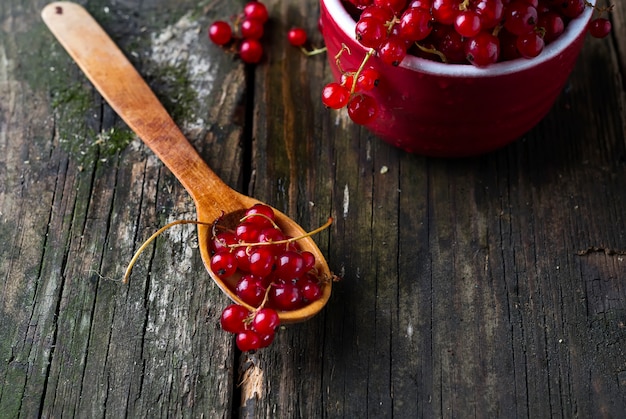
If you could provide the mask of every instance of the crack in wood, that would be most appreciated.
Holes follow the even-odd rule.
[[[626,250],[619,249],[615,249],[602,246],[590,246],[590,247],[578,251],[576,255],[584,256],[596,253],[603,253],[609,256],[622,255],[626,255]]]

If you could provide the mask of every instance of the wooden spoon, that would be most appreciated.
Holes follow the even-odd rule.
[[[146,83],[120,50],[100,26],[84,8],[77,4],[69,2],[53,2],[42,9],[42,18],[54,35],[113,109],[174,174],[195,201],[198,221],[210,224],[225,214],[224,222],[229,218],[240,217],[245,210],[260,201],[241,194],[228,187],[207,165],[188,141]],[[325,305],[331,294],[332,275],[322,253],[310,236],[299,240],[300,247],[315,254],[317,262],[316,268],[325,280],[322,298],[297,310],[278,312],[282,323],[291,323],[303,321],[317,314]],[[222,290],[235,302],[251,308],[237,297],[233,290],[235,278],[226,283],[211,271],[209,243],[211,228],[206,225],[198,225],[198,241],[203,262],[210,275]],[[277,223],[288,236],[297,237],[307,234],[298,224],[281,212],[275,209]]]

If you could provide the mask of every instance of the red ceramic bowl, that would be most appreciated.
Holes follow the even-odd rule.
[[[588,6],[583,14],[569,23],[565,31],[558,39],[547,45],[542,53],[534,59],[518,59],[481,68],[468,64],[446,64],[408,55],[398,67],[387,65],[374,56],[367,62],[382,75],[378,86],[370,92],[380,106],[376,120],[366,126],[372,132],[386,141],[409,152],[430,156],[457,157],[476,155],[494,150],[514,141],[535,126],[550,110],[563,88],[574,66],[583,44],[587,26],[593,10]],[[329,64],[337,81],[341,75],[334,58],[344,43],[351,52],[341,54],[341,66],[345,69],[357,69],[368,51],[355,40],[355,21],[348,13],[340,0],[321,0],[320,24],[328,51]]]

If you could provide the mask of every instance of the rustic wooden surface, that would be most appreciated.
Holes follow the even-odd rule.
[[[267,201],[312,229],[333,215],[336,223],[316,238],[334,272],[342,276],[326,309],[313,320],[281,329],[272,347],[254,354],[238,354],[231,336],[219,330],[217,319],[227,301],[203,270],[192,225],[169,229],[140,260],[127,286],[120,283],[127,261],[148,236],[171,220],[195,217],[193,204],[185,191],[144,145],[132,137],[48,33],[39,17],[43,0],[2,0],[0,7],[0,337],[0,417],[375,417],[620,418],[626,410],[626,73],[626,10],[620,3],[612,15],[614,33],[606,40],[588,39],[568,85],[545,120],[515,144],[488,155],[462,160],[431,159],[400,152],[321,106],[318,92],[331,75],[324,56],[307,58],[286,44],[285,34],[290,25],[304,26],[319,45],[317,0],[294,2],[266,0],[271,17],[264,40],[268,59],[252,70],[209,43],[204,35],[209,22],[237,13],[244,1],[138,0],[83,2],[140,69],[210,166],[233,188]]]

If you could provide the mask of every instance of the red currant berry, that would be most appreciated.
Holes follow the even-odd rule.
[[[258,334],[263,335],[269,335],[274,333],[276,328],[280,325],[280,319],[278,314],[275,309],[267,308],[263,308],[258,310],[254,316],[252,322],[252,327]]]
[[[407,54],[407,46],[405,42],[398,37],[390,37],[384,41],[380,46],[378,52],[380,59],[385,63],[389,65],[397,66],[400,64]]]
[[[366,125],[374,120],[378,112],[378,106],[374,98],[370,96],[360,94],[354,96],[349,102],[347,106],[348,114],[352,121],[360,125]]]
[[[472,64],[476,66],[481,67],[497,62],[499,57],[499,39],[491,33],[483,31],[467,41],[465,49],[467,60]]]
[[[470,38],[476,35],[480,32],[482,26],[482,22],[480,16],[475,12],[470,10],[460,11],[457,15],[454,22],[454,27],[457,32],[462,36]]]
[[[578,17],[584,10],[586,6],[585,0],[564,0],[557,2],[558,8],[563,15],[568,18],[572,19]]]
[[[236,257],[234,253],[227,250],[221,250],[213,255],[211,258],[210,265],[211,269],[218,277],[223,279],[233,275],[237,269],[237,262]]]
[[[258,237],[258,243],[268,243],[279,242],[285,240],[286,238],[284,234],[280,229],[273,227],[269,227],[262,230],[261,231]],[[285,244],[278,243],[278,244],[267,246],[272,252],[277,253],[285,249]]]
[[[306,272],[314,268],[316,260],[314,254],[308,251],[302,251],[300,254],[303,259],[304,263],[304,266],[303,271]]]
[[[210,247],[213,252],[217,252],[221,250],[229,250],[229,245],[233,245],[238,243],[238,239],[234,233],[229,231],[224,232],[219,232],[212,238],[210,243]]]
[[[535,27],[538,20],[538,14],[536,8],[530,5],[523,0],[514,0],[509,4],[505,10],[504,21],[504,27],[510,32],[516,35],[520,35],[528,33],[534,30]]]
[[[300,277],[305,271],[305,261],[301,254],[297,252],[288,250],[279,255],[276,259],[274,274],[279,278],[287,280]]]
[[[373,5],[364,9],[360,15],[360,19],[367,17],[371,17],[381,22],[386,23],[392,21],[394,17],[394,12],[390,8],[378,6],[377,5]]]
[[[302,28],[293,28],[288,31],[287,35],[288,41],[291,45],[298,47],[302,46],[306,43],[307,39],[307,35],[306,31]]]
[[[303,299],[308,302],[312,302],[318,300],[322,295],[322,290],[320,285],[318,281],[311,277],[301,279],[298,283],[298,286],[300,290]]]
[[[208,32],[209,37],[211,41],[217,45],[224,45],[228,43],[232,38],[232,28],[227,22],[223,21],[217,21],[210,25]]]
[[[249,259],[248,248],[243,246],[238,246],[233,250],[237,263],[237,269],[241,271],[246,273],[250,271],[250,264]]]
[[[248,221],[244,221],[236,226],[235,233],[237,237],[241,242],[248,243],[254,243],[258,242],[258,238],[261,231],[261,227],[254,223]]]
[[[264,26],[262,22],[256,19],[252,18],[245,18],[241,23],[241,34],[243,38],[250,39],[259,39],[263,36],[264,32]]]
[[[240,351],[245,352],[256,350],[261,348],[261,339],[259,335],[255,332],[251,330],[245,330],[238,333],[236,339],[236,344]]]
[[[559,37],[564,31],[565,27],[565,23],[561,15],[552,11],[548,11],[539,15],[538,20],[537,27],[542,28],[544,32],[544,39],[545,43],[549,43],[553,41]]]
[[[391,10],[396,14],[400,13],[406,6],[406,0],[374,0],[374,4],[380,7],[385,7]]]
[[[250,273],[263,278],[268,276],[272,271],[275,260],[275,257],[272,249],[267,246],[259,246],[251,251],[249,257],[249,269]]]
[[[588,28],[590,35],[596,38],[603,38],[607,36],[611,31],[612,27],[611,23],[608,19],[604,18],[594,18],[589,24]]]
[[[379,81],[380,76],[378,71],[372,68],[364,68],[357,78],[357,85],[361,90],[366,91],[373,89],[377,85]]]
[[[275,215],[273,209],[269,206],[265,204],[258,203],[247,209],[244,215],[245,220],[260,227],[267,227],[272,226],[275,219]]]
[[[539,55],[543,49],[545,45],[543,38],[535,31],[529,33],[517,36],[516,45],[517,49],[522,57],[527,58],[533,58]]]
[[[264,23],[268,20],[269,16],[266,6],[262,2],[256,1],[249,1],[244,7],[243,12],[246,17],[256,19],[263,23]]]
[[[255,64],[261,61],[263,54],[263,48],[261,44],[258,40],[254,39],[244,39],[241,43],[239,47],[239,55],[244,62],[248,64]]]
[[[236,285],[235,290],[236,295],[241,298],[244,302],[253,307],[257,307],[260,306],[264,298],[266,290],[262,283],[262,279],[252,274],[247,274],[242,276]]]
[[[432,0],[411,0],[407,6],[407,9],[412,8],[417,8],[425,10],[430,12],[432,5]]]
[[[355,30],[356,39],[364,46],[370,48],[378,48],[387,36],[387,30],[384,22],[372,17],[366,17],[359,20],[356,25]]]
[[[355,73],[353,72],[346,72],[341,75],[341,80],[340,84],[350,90],[352,89],[354,83],[354,79]]]
[[[225,308],[222,312],[220,319],[220,323],[223,330],[232,333],[238,333],[244,331],[246,328],[246,319],[249,317],[250,313],[246,308],[240,305],[235,304],[231,304]]]
[[[322,103],[326,106],[332,109],[339,109],[344,107],[348,102],[350,98],[350,91],[344,86],[340,84],[335,82],[331,82],[324,87],[322,91]]]
[[[434,19],[438,22],[442,24],[451,25],[453,24],[457,14],[459,13],[459,0],[434,0],[432,6],[431,12]]]
[[[271,286],[269,293],[269,300],[272,306],[279,310],[293,310],[302,307],[302,299],[299,288],[293,282],[285,282],[283,283],[276,283]]]
[[[411,42],[419,41],[424,39],[432,32],[432,17],[429,11],[418,8],[408,8],[402,15],[400,19],[399,34],[400,37]]]
[[[483,29],[489,29],[493,28],[501,22],[504,15],[504,5],[503,0],[479,0],[474,6],[474,11],[480,16],[482,24]]]
[[[271,333],[266,335],[261,335],[259,334],[260,341],[259,348],[264,348],[270,345],[273,341],[275,337],[275,333]]]

